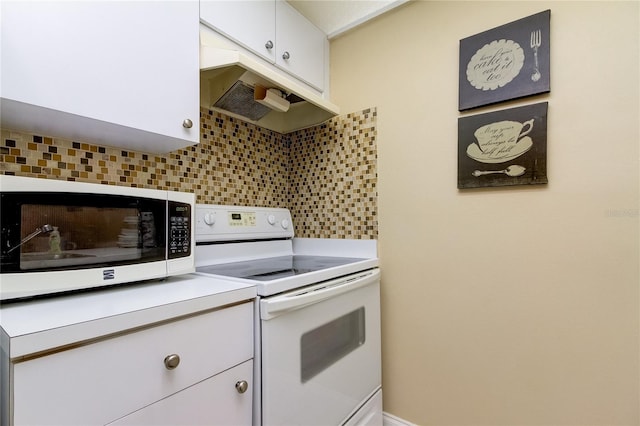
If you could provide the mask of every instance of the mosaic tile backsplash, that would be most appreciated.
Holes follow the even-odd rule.
[[[289,207],[297,230],[300,224],[302,229],[296,235],[301,237],[330,238],[338,235],[344,238],[368,238],[377,239],[377,174],[376,113],[375,109],[368,109],[355,114],[349,114],[315,127],[290,134]]]
[[[139,152],[92,144],[88,141],[74,141],[1,129],[0,173],[34,177],[191,192],[195,193],[198,203],[275,207],[285,207],[291,209],[296,237],[377,239],[377,180],[376,109],[371,109],[336,117],[320,125],[284,135],[204,108],[200,112],[201,138],[199,144],[161,155]]]

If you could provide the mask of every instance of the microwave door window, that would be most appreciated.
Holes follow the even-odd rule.
[[[22,206],[22,231],[27,232],[32,229],[44,229],[44,231],[21,246],[20,265],[23,270],[60,268],[65,267],[87,265],[98,263],[125,262],[141,258],[141,249],[140,222],[137,210],[130,208],[121,208],[117,209],[93,207],[44,206],[31,204]]]
[[[166,212],[166,202],[159,200],[137,200],[133,202],[125,197],[89,194],[74,198],[73,204],[63,197],[54,198],[43,193],[42,197],[33,197],[31,202],[15,203],[16,229],[10,234],[17,236],[3,246],[3,269],[30,270],[71,269],[123,265],[164,259],[166,254],[165,234]],[[4,215],[7,207],[6,203],[2,208]]]

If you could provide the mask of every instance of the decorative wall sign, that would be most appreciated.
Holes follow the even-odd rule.
[[[458,189],[470,188],[538,184],[548,184],[546,165],[546,152],[547,116],[548,102],[494,112],[458,118]]]
[[[549,35],[550,9],[461,40],[460,44],[459,75],[459,111],[465,110],[502,101],[550,91],[550,39]]]

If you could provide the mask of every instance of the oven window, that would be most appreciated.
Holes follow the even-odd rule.
[[[338,318],[302,335],[301,340],[301,381],[304,383],[332,365],[342,358],[365,343],[365,308],[362,307],[354,311]]]

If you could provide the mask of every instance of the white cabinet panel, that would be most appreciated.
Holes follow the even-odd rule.
[[[201,0],[200,5],[200,18],[202,22],[214,28],[239,44],[251,50],[270,62],[275,62],[275,39],[276,33],[275,0],[241,0],[231,1]],[[268,47],[269,41],[273,47]]]
[[[253,303],[244,304],[195,316],[29,360],[13,364],[13,417],[15,424],[81,424],[86,425],[105,424],[142,408],[202,381],[253,357]],[[181,360],[175,369],[167,369],[164,358],[175,353]]]
[[[164,426],[187,425],[193,426],[220,425],[230,426],[235,425],[250,425],[252,421],[252,387],[253,361],[249,360],[242,364],[228,370],[147,407],[109,424],[109,426]],[[247,383],[247,389],[242,393],[237,390],[236,384],[243,381]]]
[[[216,30],[236,43],[318,90],[323,91],[325,86],[326,54],[328,50],[327,36],[284,0],[254,0],[250,1],[238,0],[200,0],[200,19],[202,23]],[[274,47],[266,48],[267,42],[272,42]],[[282,57],[288,55],[288,60]]]
[[[199,142],[199,86],[198,1],[189,0],[160,2],[74,1],[48,1],[36,2],[2,1],[2,56],[1,93],[3,100],[3,126],[34,131],[58,130],[53,120],[63,120],[67,129],[51,136],[85,138],[91,142],[148,150],[152,152],[163,152]],[[183,127],[183,121],[189,119],[193,124],[191,128]]]
[[[300,78],[318,89],[322,89],[324,85],[324,64],[326,35],[302,16],[294,8],[284,1],[276,1],[276,8],[276,64],[284,70]]]

